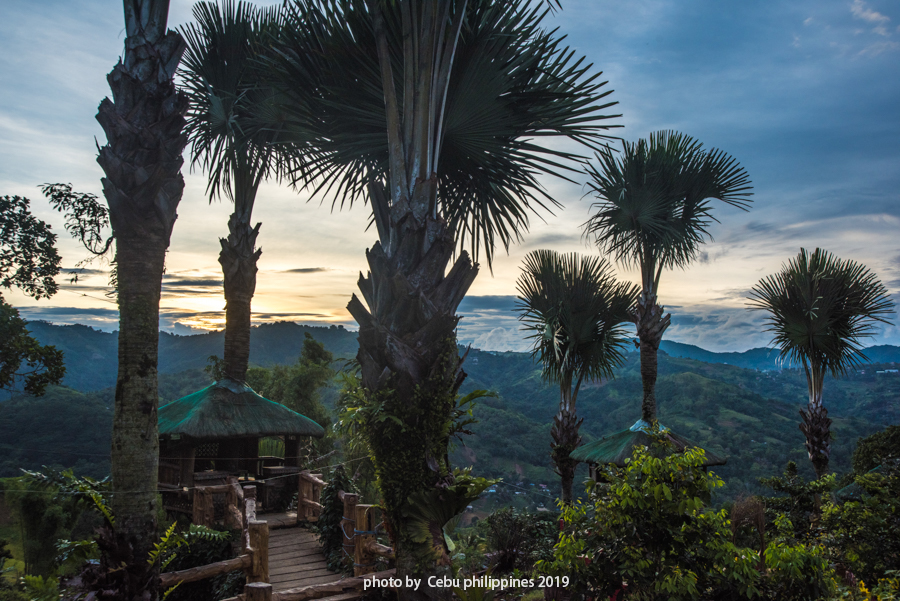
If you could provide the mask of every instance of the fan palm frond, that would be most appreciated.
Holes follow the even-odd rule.
[[[533,342],[533,354],[542,364],[545,378],[560,383],[611,377],[614,369],[620,366],[624,360],[621,350],[627,339],[621,324],[627,322],[638,293],[637,285],[616,281],[609,264],[600,257],[581,257],[574,253],[565,255],[548,250],[538,250],[527,255],[517,285],[519,295],[517,307]]]
[[[866,360],[861,340],[876,334],[875,323],[890,323],[887,318],[893,311],[893,304],[885,287],[881,284],[876,275],[863,265],[850,260],[841,260],[825,250],[817,249],[812,254],[802,248],[799,255],[783,266],[780,272],[762,279],[751,291],[751,309],[768,311],[767,330],[773,333],[773,342],[780,349],[781,357],[807,366],[814,365],[836,377],[845,374],[847,370]]]
[[[538,175],[575,173],[585,161],[579,154],[535,142],[538,137],[565,137],[596,152],[604,149],[609,139],[610,119],[620,116],[605,113],[614,103],[600,73],[564,45],[558,34],[541,28],[548,10],[521,0],[500,3],[476,0],[468,2],[449,80],[437,162],[438,192],[436,211],[448,221],[461,246],[483,253],[489,264],[498,245],[506,247],[527,230],[530,215],[559,206],[538,183]],[[384,96],[372,22],[363,0],[335,0],[318,9],[307,3],[295,3],[289,14],[283,42],[268,67],[289,101],[286,106],[288,138],[315,150],[304,176],[318,181],[318,193],[332,192],[340,206],[367,199],[371,182],[388,182],[389,151]],[[388,3],[383,11],[390,49],[403,49],[400,3]],[[391,56],[398,97],[404,95],[404,64],[400,53]]]

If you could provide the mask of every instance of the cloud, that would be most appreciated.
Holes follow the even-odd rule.
[[[866,3],[862,0],[853,0],[850,10],[854,17],[872,23],[885,23],[891,20],[890,18],[878,12],[874,11],[867,7]]]
[[[283,273],[292,273],[303,274],[316,273],[328,271],[332,271],[330,268],[320,267],[311,267],[309,268],[299,268],[284,270]]]

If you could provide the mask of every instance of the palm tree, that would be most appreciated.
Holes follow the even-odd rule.
[[[250,347],[251,301],[255,291],[258,259],[262,253],[255,244],[261,224],[251,227],[252,212],[259,186],[264,179],[275,172],[279,158],[273,151],[272,143],[277,137],[277,131],[270,129],[254,129],[249,118],[251,112],[272,105],[273,95],[271,89],[261,84],[256,62],[268,46],[265,42],[282,24],[282,12],[276,8],[260,9],[248,3],[226,0],[222,5],[205,2],[196,4],[193,11],[196,22],[181,29],[188,43],[182,70],[185,91],[190,101],[186,131],[192,144],[193,164],[200,164],[211,173],[208,188],[211,200],[223,193],[234,203],[234,211],[228,222],[229,236],[221,239],[219,261],[223,268],[226,309],[224,372],[226,377],[242,383],[246,378]]]
[[[182,132],[188,99],[176,90],[172,79],[185,46],[180,34],[167,30],[168,0],[125,0],[124,7],[126,38],[124,56],[108,76],[113,98],[101,101],[97,118],[109,142],[99,150],[98,162],[106,174],[102,181],[116,243],[117,294],[120,316],[118,346],[119,363],[115,399],[111,457],[112,507],[116,517],[116,533],[124,549],[130,546],[134,559],[129,568],[129,583],[145,582],[143,575],[152,569],[146,559],[156,537],[158,444],[157,425],[157,379],[160,293],[166,253],[184,185],[180,171],[187,138]]]
[[[576,401],[583,382],[613,377],[613,370],[623,363],[622,346],[627,340],[620,325],[628,320],[639,290],[636,285],[617,282],[608,263],[599,257],[580,257],[576,254],[563,255],[547,250],[539,250],[527,254],[518,283],[520,318],[533,333],[534,345],[533,354],[543,363],[543,377],[560,385],[560,403],[551,432],[551,455],[562,482],[562,501],[572,503],[572,486],[577,462],[569,456],[581,443],[579,428],[582,422],[576,415]]]
[[[643,391],[642,420],[651,424],[656,418],[657,350],[672,317],[657,301],[662,269],[678,267],[684,268],[694,260],[702,243],[710,237],[707,228],[713,220],[711,198],[746,211],[750,203],[749,177],[732,157],[717,149],[704,151],[700,142],[677,132],[659,131],[636,143],[623,142],[623,153],[616,158],[608,149],[598,154],[599,168],[590,165],[588,172],[593,181],[588,184],[598,200],[593,206],[597,211],[585,225],[585,235],[594,237],[599,249],[614,255],[616,261],[625,266],[637,266],[641,273],[641,293],[632,316],[639,342]]]
[[[849,260],[841,260],[828,252],[818,248],[811,254],[804,248],[777,273],[762,279],[751,291],[751,309],[768,311],[767,329],[774,333],[774,342],[780,349],[780,357],[803,365],[808,385],[808,404],[806,410],[801,409],[801,430],[806,438],[806,446],[817,477],[827,476],[830,452],[830,419],[823,404],[823,386],[826,373],[836,377],[846,374],[847,370],[866,360],[860,339],[874,335],[874,322],[891,323],[885,318],[892,313],[893,305],[887,291],[874,274],[863,265]]]
[[[293,139],[315,148],[308,175],[320,178],[322,190],[332,190],[341,203],[362,199],[370,201],[378,240],[367,253],[369,272],[358,280],[362,299],[354,295],[347,308],[359,324],[359,364],[368,398],[392,418],[370,423],[367,432],[382,488],[389,531],[393,533],[400,571],[414,569],[416,555],[444,546],[443,538],[433,531],[425,542],[407,531],[403,512],[414,493],[453,485],[453,477],[447,456],[449,422],[456,394],[464,377],[456,345],[457,308],[479,271],[466,249],[491,261],[497,242],[507,246],[527,228],[529,213],[556,202],[540,188],[538,173],[558,174],[577,156],[535,143],[537,136],[564,136],[596,150],[605,139],[605,84],[553,34],[540,29],[546,11],[525,1],[348,0],[331,4],[320,14],[296,3],[272,70],[289,100],[286,126]]]

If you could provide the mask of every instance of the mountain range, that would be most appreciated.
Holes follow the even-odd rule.
[[[788,460],[794,460],[810,476],[797,410],[806,402],[806,382],[801,370],[779,363],[775,350],[755,349],[741,353],[714,353],[695,346],[665,341],[661,347],[657,389],[660,422],[707,449],[728,457],[728,464],[715,470],[726,481],[725,498],[761,492],[757,478],[779,474]],[[81,326],[60,326],[34,321],[28,325],[33,335],[44,344],[53,344],[64,352],[68,371],[62,387],[52,387],[41,399],[17,394],[0,404],[0,477],[15,475],[20,467],[34,469],[43,464],[56,464],[100,476],[108,470],[109,431],[116,373],[116,335]],[[481,399],[474,415],[479,420],[451,455],[456,465],[473,465],[476,474],[503,478],[511,492],[519,482],[531,494],[530,484],[547,484],[552,492],[559,483],[549,463],[550,424],[558,406],[559,388],[543,380],[540,368],[527,353],[471,350],[463,366],[468,374],[462,391],[489,390],[496,396]],[[826,379],[824,396],[833,424],[832,470],[847,471],[856,440],[900,421],[900,374],[890,372],[900,361],[900,347],[882,346],[865,350],[874,363],[854,369],[842,379]],[[585,442],[630,427],[640,415],[641,381],[638,353],[629,351],[613,379],[584,384],[579,397],[578,414],[585,419],[581,431]],[[222,355],[223,332],[191,336],[160,334],[160,403],[169,402],[210,383],[202,369],[210,355]],[[340,359],[351,358],[357,350],[356,333],[338,326],[320,327],[275,322],[254,327],[251,336],[251,362],[264,367],[297,361],[306,331]],[[322,396],[330,406],[336,396],[336,384]]]

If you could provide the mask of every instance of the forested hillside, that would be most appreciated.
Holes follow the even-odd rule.
[[[660,423],[729,458],[727,465],[715,469],[727,481],[726,496],[758,491],[756,478],[778,473],[790,458],[807,468],[797,409],[806,401],[806,383],[799,370],[761,370],[675,357],[660,352],[658,394]],[[19,467],[31,469],[47,464],[75,467],[77,471],[99,476],[107,471],[113,389],[101,384],[115,380],[115,336],[82,326],[56,326],[35,323],[29,325],[41,342],[56,344],[66,352],[67,384],[82,391],[52,387],[44,398],[15,395],[0,404],[0,476],[17,475]],[[558,404],[558,388],[542,381],[539,367],[528,354],[471,351],[464,367],[469,375],[463,390],[492,390],[499,396],[480,400],[472,435],[453,452],[457,464],[473,464],[477,473],[500,477],[511,483],[557,485],[549,463],[549,424]],[[856,439],[900,421],[900,374],[876,372],[897,367],[889,364],[865,366],[844,379],[825,382],[825,402],[834,421],[833,470],[846,472]],[[582,430],[585,441],[632,426],[639,416],[641,386],[637,353],[630,354],[614,380],[587,384],[579,397],[579,414],[585,418]],[[186,337],[161,335],[160,403],[170,402],[207,384],[210,378],[202,369],[209,355],[221,353],[222,333]],[[355,333],[338,327],[326,328],[283,323],[254,327],[250,362],[264,366],[295,363],[302,347],[304,332],[308,331],[338,357],[350,357],[355,351]],[[738,354],[711,353],[688,345],[678,345],[677,351],[717,359],[766,354],[765,348]],[[879,356],[893,357],[897,347],[881,347]],[[327,403],[334,400],[334,390],[322,396]]]

